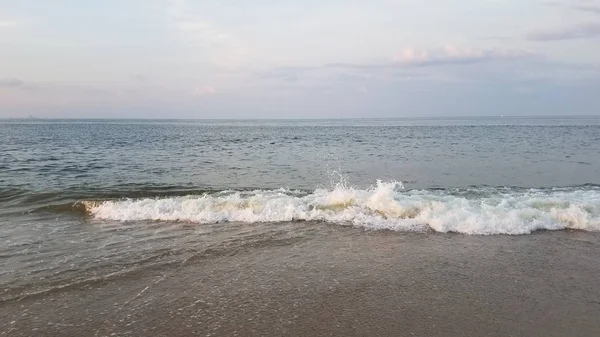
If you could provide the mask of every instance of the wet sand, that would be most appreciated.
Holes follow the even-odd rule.
[[[20,299],[0,302],[0,336],[382,336],[600,336],[600,234],[572,231],[539,233],[520,236],[469,236],[452,234],[376,232],[323,224],[300,223],[296,234],[283,237],[269,237],[219,249],[203,250],[180,256],[180,262],[163,265],[143,265],[133,273],[100,279]]]

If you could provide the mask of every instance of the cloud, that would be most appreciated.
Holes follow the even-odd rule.
[[[599,14],[600,16],[600,6],[581,5],[572,5],[571,8],[576,10],[588,12],[595,14]]]
[[[4,21],[0,20],[0,28],[5,28],[12,27],[20,25],[20,22],[14,21]]]
[[[560,28],[558,29],[544,30],[533,32],[527,35],[526,38],[531,41],[555,41],[575,39],[595,39],[600,38],[600,22],[592,22],[590,23],[582,24],[574,26]]]
[[[566,7],[574,10],[592,13],[593,14],[600,14],[600,5],[591,4],[592,1],[588,1],[580,0],[580,3],[576,4],[570,4],[566,2],[554,1],[543,1],[542,4],[546,6],[557,7]]]
[[[443,48],[435,49],[417,49],[411,48],[403,49],[393,57],[391,61],[383,62],[359,63],[330,63],[318,66],[311,66],[281,67],[268,70],[259,73],[259,77],[265,79],[277,79],[289,82],[294,82],[305,73],[314,70],[321,70],[325,69],[334,70],[362,70],[367,71],[381,69],[403,70],[414,69],[433,66],[454,65],[465,65],[475,63],[489,62],[501,60],[505,60],[531,58],[536,58],[539,56],[531,51],[523,50],[488,50],[472,48],[463,48],[452,45],[448,45]],[[420,74],[413,72],[409,72],[405,74],[410,77],[417,76]]]
[[[575,64],[552,61],[540,55],[524,50],[508,50],[446,47],[438,49],[428,50],[406,49],[400,52],[392,61],[357,64],[332,63],[318,66],[291,67],[278,67],[255,73],[260,80],[256,86],[270,92],[283,92],[300,95],[316,92],[322,94],[335,92],[351,94],[352,92],[375,93],[402,87],[450,87],[479,86],[536,87],[546,85],[573,85],[586,81],[600,80],[600,67],[588,64]]]
[[[30,21],[26,20],[4,20],[0,19],[0,29],[7,28],[13,28],[15,27],[27,25],[31,23]]]
[[[14,88],[21,87],[24,85],[24,81],[21,80],[16,78],[10,78],[6,79],[0,79],[0,87],[10,88]]]
[[[505,82],[507,86],[547,76],[563,77],[558,73],[557,67],[546,66],[545,59],[541,56],[526,50],[463,48],[449,45],[443,48],[429,49],[419,49],[411,48],[403,49],[388,61],[360,63],[331,63],[315,66],[292,66],[267,69],[254,74],[260,81],[257,86],[266,91],[294,95],[305,95],[312,93],[319,95],[352,94],[356,93],[378,95],[377,92],[387,91],[391,88],[409,87],[464,86],[479,84],[484,85],[498,85]],[[573,71],[565,71],[564,77],[572,76]],[[549,69],[553,69],[549,76]],[[554,81],[553,77],[548,81]]]
[[[147,81],[148,79],[146,75],[137,73],[136,74],[132,74],[130,77],[132,81],[138,82],[142,83]]]
[[[402,50],[393,57],[391,61],[385,62],[377,62],[356,64],[348,63],[330,63],[316,67],[292,67],[278,68],[284,70],[287,77],[292,69],[297,76],[297,72],[313,68],[324,68],[337,69],[347,68],[360,70],[393,68],[396,69],[458,64],[468,64],[501,60],[537,57],[539,55],[527,50],[488,50],[472,48],[464,48],[451,45],[447,45],[443,48],[435,49],[423,49],[407,48]]]
[[[200,86],[195,88],[192,91],[192,95],[194,96],[198,96],[202,97],[207,96],[211,96],[217,93],[216,89],[212,86]]]
[[[300,74],[305,70],[309,68],[295,67],[279,67],[281,68],[276,68],[263,71],[257,73],[258,77],[262,79],[271,79],[280,80],[286,82],[297,82],[300,78]]]
[[[408,66],[427,66],[451,64],[465,64],[489,61],[500,59],[510,59],[515,58],[530,57],[534,55],[532,52],[521,50],[487,50],[472,48],[465,48],[452,45],[448,45],[443,48],[435,50],[422,50],[410,48],[403,50],[394,57],[394,61],[400,64]]]
[[[229,33],[208,21],[196,13],[210,12],[199,10],[195,11],[190,6],[187,0],[169,0],[169,5],[168,12],[175,28],[179,35],[179,39],[192,51],[194,60],[192,61],[208,61],[214,64],[224,66],[234,66],[242,64],[246,60],[247,52],[241,42]],[[207,3],[199,3],[203,6]]]

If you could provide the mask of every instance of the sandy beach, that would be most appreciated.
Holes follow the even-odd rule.
[[[296,223],[297,229],[290,235],[289,224],[267,224],[254,236],[182,255],[168,263],[153,263],[137,268],[133,272],[91,280],[43,293],[5,301],[0,305],[0,336],[374,336],[598,336],[600,332],[600,265],[600,234],[576,231],[544,232],[523,236],[472,236],[430,233],[371,232],[353,228],[314,223]]]

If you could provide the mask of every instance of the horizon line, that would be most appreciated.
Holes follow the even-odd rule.
[[[521,118],[581,118],[600,117],[600,114],[583,114],[581,115],[473,115],[437,116],[415,116],[393,117],[342,117],[320,118],[183,118],[141,117],[40,117],[36,116],[20,117],[0,117],[0,121],[11,120],[21,120],[36,121],[45,120],[49,121],[54,120],[137,120],[143,121],[145,120],[166,121],[315,121],[338,120],[393,120],[426,119],[467,119],[480,118],[484,119]]]

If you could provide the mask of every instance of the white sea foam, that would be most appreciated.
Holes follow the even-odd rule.
[[[494,234],[527,234],[537,230],[575,229],[589,231],[600,231],[600,189],[528,190],[490,189],[485,190],[441,191],[424,190],[402,191],[402,184],[397,182],[379,182],[370,189],[356,189],[341,185],[331,189],[318,189],[311,193],[303,193],[285,190],[258,190],[250,192],[229,191],[203,195],[162,198],[130,199],[87,204],[87,210],[94,218],[121,221],[171,221],[203,224],[222,222],[280,222],[298,220],[314,220],[346,225],[351,225],[372,229],[388,229],[398,231],[422,231],[427,230],[487,235]]]

